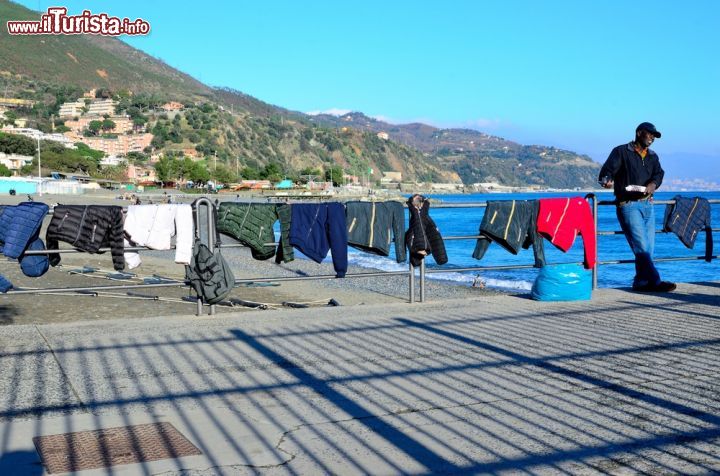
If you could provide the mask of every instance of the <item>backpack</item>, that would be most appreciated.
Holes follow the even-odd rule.
[[[200,240],[196,226],[196,233],[191,261],[186,267],[185,279],[190,281],[191,285],[203,302],[211,305],[219,303],[233,290],[235,278],[229,265],[220,252],[219,248],[213,252]],[[216,229],[216,247],[221,243]],[[215,213],[215,208],[213,204],[213,213]]]

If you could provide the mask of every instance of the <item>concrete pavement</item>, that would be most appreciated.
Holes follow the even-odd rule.
[[[403,474],[514,473],[557,474],[703,474],[720,472],[720,283],[680,284],[677,294],[641,295],[621,290],[597,290],[592,301],[576,303],[539,303],[514,295],[419,304],[392,304],[231,314],[215,317],[177,316],[65,324],[0,327],[0,474],[44,474],[32,437],[156,422],[169,422],[204,454],[83,471],[79,474]]]

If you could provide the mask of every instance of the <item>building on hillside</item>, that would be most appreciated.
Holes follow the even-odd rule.
[[[110,99],[106,99],[102,100],[97,100],[90,103],[87,115],[94,115],[98,116],[109,115],[114,115],[117,102]]]
[[[359,184],[359,177],[354,175],[344,174],[342,178],[344,184]]]
[[[154,167],[148,166],[142,166],[138,165],[128,164],[126,172],[126,176],[128,180],[138,183],[139,182],[153,182],[157,181],[156,173]]]
[[[94,99],[96,96],[96,92],[98,91],[94,88],[84,93],[83,94],[83,98],[85,98]]]
[[[35,105],[35,101],[25,99],[9,98],[0,98],[0,106],[7,108],[18,108],[22,107],[31,108]]]
[[[117,166],[123,164],[127,162],[127,159],[123,157],[119,157],[113,155],[109,156],[108,156],[101,159],[100,164],[102,166]]]
[[[168,112],[173,111],[178,111],[184,109],[184,108],[183,104],[175,101],[170,101],[170,102],[163,104],[161,107],[163,110]]]
[[[76,120],[66,120],[64,124],[67,127],[74,133],[76,137],[81,137],[83,130],[87,129],[92,121],[100,119],[97,117],[84,116],[79,118]],[[112,133],[123,134],[133,131],[133,120],[128,116],[111,116],[108,118],[115,123],[115,128],[111,131]],[[78,138],[77,140],[82,140]]]
[[[0,164],[4,165],[12,172],[14,176],[18,175],[21,168],[26,165],[32,164],[33,158],[32,156],[29,156],[17,154],[7,154],[0,151]]]
[[[379,139],[385,140],[389,140],[389,134],[386,132],[379,132],[376,134]]]
[[[61,118],[66,117],[78,117],[82,115],[85,104],[83,101],[76,101],[74,102],[67,102],[62,104],[59,110],[58,116]]]
[[[130,152],[142,152],[144,148],[149,146],[153,138],[153,134],[147,133],[142,134],[126,135],[120,135],[115,138],[93,137],[83,137],[81,141],[93,149],[102,151],[107,155],[125,156]]]
[[[382,174],[383,175],[380,181],[382,183],[398,183],[402,182],[402,173],[393,171],[383,171]]]
[[[0,131],[11,134],[21,135],[36,140],[38,139],[43,140],[58,142],[65,146],[67,148],[75,149],[76,147],[71,139],[61,134],[56,133],[50,134],[44,133],[36,129],[28,128],[18,128],[10,126],[4,126]]]

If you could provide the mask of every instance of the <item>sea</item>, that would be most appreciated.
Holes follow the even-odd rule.
[[[450,262],[439,267],[430,256],[426,261],[426,267],[446,270],[447,272],[428,274],[427,279],[440,280],[466,286],[481,283],[488,288],[514,292],[530,290],[537,275],[538,269],[489,270],[462,272],[452,271],[458,268],[533,264],[534,260],[532,247],[527,250],[522,249],[518,255],[513,255],[495,243],[491,244],[482,260],[473,259],[472,254],[476,239],[444,241]],[[427,195],[431,200],[430,214],[443,236],[477,235],[485,208],[444,208],[432,205],[448,204],[477,203],[498,200],[531,200],[544,198],[582,196],[580,192],[558,192],[554,193],[526,193]],[[714,259],[711,263],[699,260],[656,263],[662,279],[677,282],[696,282],[715,281],[720,279],[720,263]],[[686,248],[675,234],[669,233],[656,233],[655,257],[693,257],[705,255],[705,232],[700,232],[693,249]],[[631,284],[634,273],[634,264],[610,264],[598,266],[598,287],[627,287]],[[623,234],[598,236],[598,261],[634,259],[628,244]],[[361,267],[392,271],[406,270],[408,265],[395,263],[393,249],[387,258],[359,251],[351,247],[349,251],[349,263]],[[583,262],[583,237],[578,234],[572,248],[566,253],[556,248],[546,239],[544,248],[548,264]],[[599,206],[598,217],[598,231],[620,230],[614,205]],[[669,200],[678,195],[689,197],[699,196],[709,199],[720,199],[720,192],[659,192],[655,194],[655,201]],[[660,231],[666,205],[657,204],[655,208],[656,229]],[[720,228],[720,204],[711,206],[713,227]],[[614,200],[611,192],[601,192],[597,194],[598,200]]]

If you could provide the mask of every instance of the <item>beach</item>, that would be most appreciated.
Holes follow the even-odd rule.
[[[181,315],[195,315],[197,303],[183,300],[195,294],[186,287],[147,287],[138,289],[99,290],[97,295],[72,293],[54,294],[0,295],[0,324],[34,324],[122,318]],[[234,289],[227,301],[238,300],[257,303],[268,309],[289,308],[285,303],[293,303],[315,307],[327,306],[331,299],[340,305],[349,307],[385,303],[401,303],[409,301],[409,276],[354,277],[263,283],[243,283]],[[140,267],[129,271],[135,274],[135,278],[123,280],[114,279],[110,254],[63,253],[61,264],[39,278],[29,278],[22,274],[17,262],[5,259],[0,262],[0,273],[20,289],[113,286],[139,284],[155,275],[176,280],[184,280],[184,266],[173,263],[174,251],[149,251],[140,253],[143,262]],[[230,264],[236,279],[250,279],[334,275],[331,263],[318,264],[306,259],[296,259],[292,262],[278,265],[271,259],[267,261],[255,261],[247,248],[226,248],[221,251]],[[426,300],[432,302],[450,299],[461,299],[496,293],[490,290],[429,280],[426,283]],[[48,203],[114,205],[126,206],[130,203],[107,193],[81,195],[57,195],[33,196],[34,200]],[[216,306],[216,314],[238,311],[263,312],[260,308],[236,304]],[[11,205],[27,200],[26,196],[2,196],[0,204]],[[374,271],[365,267],[350,265],[348,274]],[[83,267],[91,267],[97,271],[81,274]],[[233,243],[232,239],[223,235],[223,243]],[[419,300],[418,278],[416,280],[416,300]],[[209,308],[205,305],[203,312],[208,314]],[[68,248],[68,244],[61,244],[61,248]],[[41,238],[46,235],[43,227]],[[50,222],[46,218],[44,227]]]

